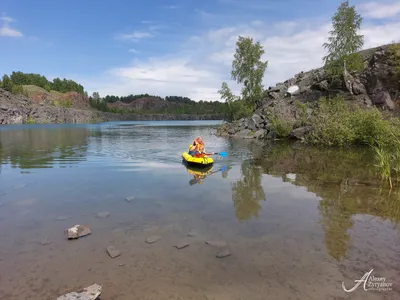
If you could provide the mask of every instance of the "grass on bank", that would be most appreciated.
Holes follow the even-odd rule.
[[[270,113],[271,129],[277,132],[279,136],[286,137],[293,128],[310,125],[313,127],[312,132],[305,136],[304,142],[313,145],[318,145],[334,147],[343,147],[357,145],[368,145],[372,147],[375,153],[376,166],[383,180],[389,183],[391,189],[395,183],[400,183],[400,119],[384,112],[375,107],[369,108],[362,108],[355,103],[346,103],[343,98],[337,97],[331,98],[321,98],[313,109],[312,114],[308,115],[307,110],[308,107],[304,104],[297,104],[297,108],[300,109],[300,119],[295,123],[290,120],[285,120],[275,115]]]

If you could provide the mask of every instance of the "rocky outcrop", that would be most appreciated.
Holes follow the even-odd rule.
[[[43,103],[39,104],[35,101],[22,96],[16,96],[0,88],[0,124],[47,123],[94,123],[106,121],[133,121],[138,120],[142,121],[147,120],[217,120],[221,117],[217,115],[190,115],[142,114],[120,114],[100,112],[91,108],[85,109],[66,108],[47,105]]]
[[[302,127],[301,118],[312,115],[312,106],[322,97],[341,96],[348,102],[355,102],[364,107],[375,106],[393,113],[399,113],[400,89],[400,83],[396,71],[389,45],[366,50],[360,52],[364,60],[365,67],[363,71],[358,73],[345,73],[343,83],[330,86],[322,68],[316,69],[306,72],[300,72],[293,77],[273,87],[269,87],[264,93],[264,97],[255,111],[253,116],[247,119],[242,119],[235,123],[223,125],[218,131],[217,135],[251,138],[275,138],[277,133],[273,131],[267,116],[269,111],[273,110],[276,115],[294,125],[294,130],[287,136],[291,138],[300,139],[312,131],[312,127]],[[308,103],[307,107],[300,104]]]

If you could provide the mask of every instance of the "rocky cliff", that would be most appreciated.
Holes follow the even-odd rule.
[[[360,52],[364,60],[365,68],[361,73],[344,74],[344,81],[334,86],[329,85],[322,68],[300,73],[282,83],[278,83],[275,87],[270,87],[264,92],[264,97],[252,117],[234,123],[226,124],[219,129],[218,135],[246,138],[275,138],[276,134],[271,128],[271,123],[267,116],[267,112],[272,108],[278,116],[296,123],[301,117],[302,111],[298,104],[315,103],[322,97],[340,96],[348,102],[354,102],[363,107],[375,106],[398,115],[400,98],[400,83],[395,63],[393,59],[393,52],[389,44],[376,48],[365,50]],[[289,137],[300,138],[305,134],[311,131],[312,127],[308,126],[293,129]],[[314,111],[310,108],[306,112],[309,116]],[[400,53],[396,54],[400,57]]]
[[[20,95],[16,96],[0,88],[0,124],[46,123],[93,123],[105,121],[155,120],[215,120],[220,119],[220,116],[214,115],[189,115],[143,114],[118,114],[101,112],[90,108],[84,109],[57,107],[58,106],[48,105],[42,101],[36,101]]]

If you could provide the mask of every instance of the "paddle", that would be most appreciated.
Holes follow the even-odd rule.
[[[214,152],[212,153],[207,153],[207,155],[219,155],[225,157],[229,156],[228,155],[228,153],[226,152]]]

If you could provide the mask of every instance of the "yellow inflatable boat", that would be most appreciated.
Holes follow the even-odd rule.
[[[211,166],[212,165],[214,161],[213,160],[210,156],[205,155],[202,157],[195,157],[191,155],[187,152],[183,152],[182,155],[183,161],[188,164],[191,165],[201,167]]]

